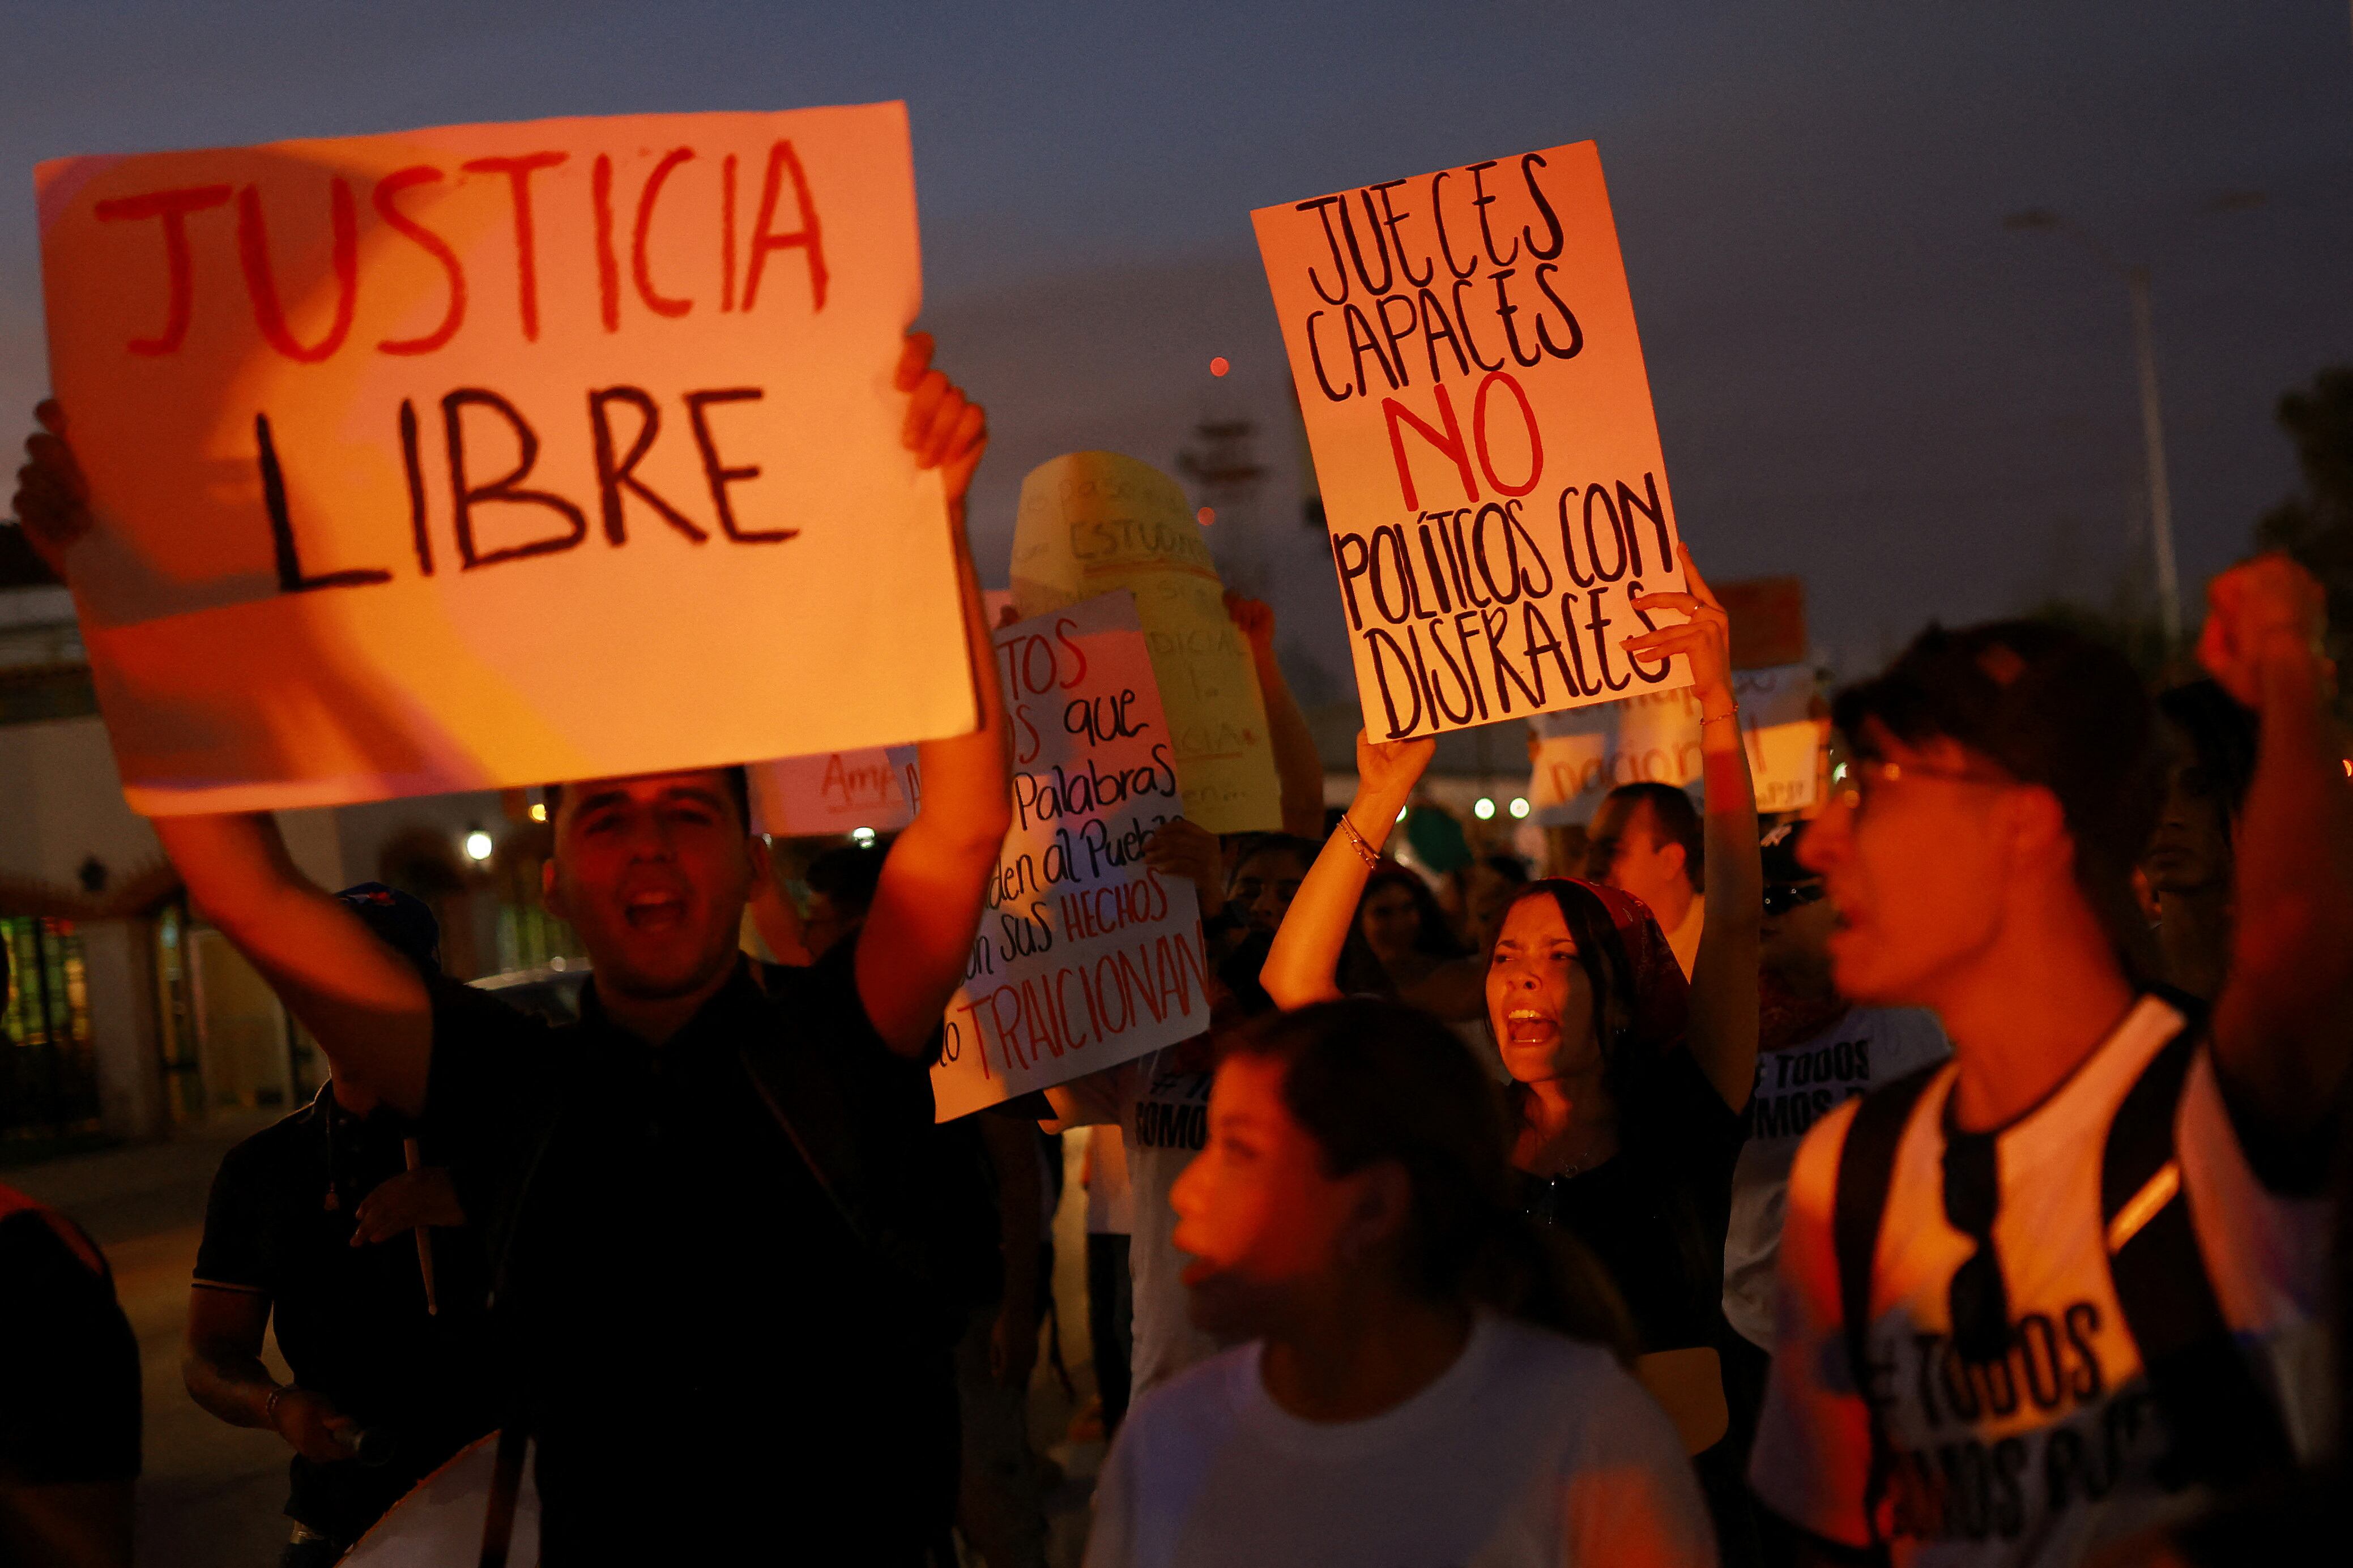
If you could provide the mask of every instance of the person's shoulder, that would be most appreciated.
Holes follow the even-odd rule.
[[[1641,1384],[1608,1348],[1511,1317],[1488,1318],[1486,1330],[1494,1346],[1488,1373],[1493,1396],[1542,1410],[1547,1425],[1556,1422],[1567,1445],[1564,1452],[1572,1467],[1597,1450],[1654,1450],[1670,1455],[1681,1454],[1669,1422]]]
[[[1516,1388],[1537,1383],[1554,1388],[1571,1385],[1582,1387],[1606,1386],[1622,1379],[1631,1387],[1631,1380],[1608,1348],[1521,1319],[1501,1314],[1486,1314],[1482,1320],[1493,1347],[1491,1372],[1504,1385]]]
[[[1122,1425],[1123,1439],[1158,1447],[1213,1437],[1230,1428],[1239,1415],[1240,1396],[1247,1392],[1250,1380],[1257,1376],[1259,1344],[1253,1341],[1219,1352],[1191,1365],[1134,1401]]]
[[[8,1281],[8,1292],[18,1296],[39,1288],[39,1281],[101,1280],[109,1277],[105,1261],[95,1243],[69,1216],[29,1199],[16,1203],[0,1214],[0,1276]]]
[[[222,1158],[215,1178],[216,1191],[225,1187],[240,1192],[272,1191],[289,1185],[291,1174],[311,1164],[317,1158],[316,1106],[306,1106],[248,1135],[231,1147]]]
[[[1788,1183],[1788,1223],[1805,1221],[1827,1223],[1834,1202],[1838,1168],[1849,1131],[1863,1101],[1863,1097],[1848,1098],[1821,1115],[1804,1134],[1794,1157]]]

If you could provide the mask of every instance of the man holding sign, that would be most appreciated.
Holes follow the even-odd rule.
[[[915,334],[898,366],[905,447],[945,480],[963,604],[963,650],[983,721],[974,734],[922,743],[923,809],[889,851],[866,930],[792,985],[762,994],[736,948],[741,917],[760,868],[740,766],[585,780],[555,792],[546,900],[582,936],[595,970],[579,1026],[553,1029],[463,985],[432,984],[295,868],[269,815],[163,816],[154,825],[195,900],[263,973],[327,1051],[336,1078],[412,1116],[450,1148],[467,1212],[487,1218],[511,1410],[508,1432],[536,1437],[544,1562],[797,1559],[814,1546],[821,1559],[912,1563],[944,1534],[956,1474],[947,1336],[922,1277],[926,1194],[908,1190],[933,1111],[924,1068],[946,1001],[961,982],[1008,813],[1003,715],[963,521],[963,499],[987,441],[984,414],[929,364],[930,339]],[[89,492],[56,405],[45,405],[15,503],[29,537],[57,569],[90,528]]]

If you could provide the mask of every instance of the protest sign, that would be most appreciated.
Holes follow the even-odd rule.
[[[914,746],[864,749],[775,760],[749,767],[754,831],[778,837],[818,837],[846,834],[863,826],[883,834],[910,824],[921,794]]]
[[[1262,701],[1250,654],[1223,605],[1223,587],[1198,523],[1176,481],[1147,465],[1112,452],[1080,452],[1041,465],[1024,479],[1010,570],[1018,612],[1028,617],[1117,588],[1134,594],[1166,714],[1186,816],[1219,834],[1281,828],[1280,789]]]
[[[1021,622],[997,634],[997,672],[1005,686],[1014,753],[1012,828],[1006,838],[964,984],[946,1010],[942,1059],[932,1070],[937,1117],[944,1121],[1100,1069],[1205,1031],[1209,1014],[1206,954],[1193,884],[1147,869],[1143,849],[1153,830],[1182,809],[1172,744],[1133,595],[1117,591]]]
[[[892,372],[921,298],[916,214],[903,105],[793,111],[583,119],[43,163],[37,173],[51,374],[93,491],[94,529],[70,560],[94,679],[132,804],[151,814],[306,805],[709,765],[961,732],[976,721],[941,484],[902,447]]]
[[[1694,789],[1702,783],[1700,704],[1688,687],[1680,691],[1644,694],[1617,704],[1541,717],[1533,722],[1536,741],[1529,795],[1534,820],[1546,826],[1586,823],[1609,790],[1630,782],[1653,782]],[[1816,805],[1820,784],[1819,758],[1828,732],[1811,667],[1797,665],[1734,673],[1734,683],[1759,812],[1803,811]]]
[[[1630,660],[1622,640],[1682,616],[1631,609],[1632,596],[1683,587],[1675,522],[1630,297],[1596,147],[1588,142],[1260,209],[1252,214],[1317,470],[1367,729],[1375,739],[1424,735],[1688,685],[1686,660]]]

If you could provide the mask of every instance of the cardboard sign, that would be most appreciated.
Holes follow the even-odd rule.
[[[915,746],[904,746],[830,752],[814,756],[779,759],[749,767],[754,831],[778,837],[822,837],[846,834],[860,826],[888,834],[910,824],[921,795]]]
[[[1377,739],[1424,735],[1688,685],[1685,661],[1630,661],[1621,641],[1681,616],[1631,610],[1632,595],[1683,587],[1675,522],[1626,279],[1595,146],[1589,142],[1380,184],[1252,213],[1318,474],[1368,732]]]
[[[916,214],[902,105],[794,111],[569,120],[43,164],[37,173],[51,374],[94,491],[95,531],[75,547],[71,571],[96,683],[132,804],[148,814],[297,806],[702,766],[962,732],[976,721],[941,488],[899,444],[904,401],[890,382],[921,295]]]
[[[1645,780],[1696,790],[1703,781],[1699,702],[1689,689],[1640,696],[1622,703],[1538,719],[1529,798],[1534,820],[1546,826],[1587,823],[1610,789]],[[1816,804],[1820,786],[1820,758],[1828,731],[1810,666],[1796,665],[1771,669],[1736,672],[1733,678],[1759,813],[1809,810]]]
[[[1206,953],[1193,884],[1163,877],[1144,866],[1144,847],[1155,828],[1182,812],[1173,747],[1133,595],[1120,591],[1016,624],[995,637],[1014,738],[1013,825],[1003,848],[965,983],[946,1012],[943,1057],[932,1074],[939,1121],[1099,1070],[1205,1031],[1210,1015]]]
[[[1167,718],[1187,817],[1219,834],[1281,829],[1280,789],[1261,690],[1249,650],[1223,605],[1223,585],[1198,521],[1176,482],[1147,465],[1113,452],[1080,452],[1044,463],[1024,478],[1010,572],[1014,599],[1021,616],[1030,616],[1118,588],[1134,594]]]

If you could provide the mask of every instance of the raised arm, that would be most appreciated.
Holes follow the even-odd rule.
[[[1334,976],[1372,867],[1366,857],[1381,848],[1436,749],[1431,738],[1375,743],[1360,730],[1356,745],[1359,781],[1344,822],[1329,837],[1285,914],[1261,973],[1261,983],[1275,1004],[1288,1010],[1341,995]]]
[[[899,370],[899,384],[912,393],[905,438],[923,467],[941,466],[945,478],[968,659],[981,722],[973,733],[918,744],[922,795],[915,818],[889,849],[856,955],[858,990],[870,1018],[894,1052],[921,1058],[965,973],[995,865],[1010,819],[1008,761],[1002,692],[965,523],[965,496],[987,442],[986,414],[929,364],[931,339],[916,332]]]
[[[2270,554],[2233,568],[2214,581],[2198,655],[2220,684],[2260,716],[2259,751],[2236,841],[2235,926],[2231,975],[2216,1005],[2213,1032],[2217,1068],[2242,1104],[2284,1133],[2310,1133],[2332,1113],[2353,1055],[2353,801],[2327,715],[2336,671],[2320,648],[2327,603],[2319,584],[2284,555]]]
[[[336,1079],[361,1086],[406,1114],[416,1115],[424,1107],[431,1046],[430,997],[415,966],[375,936],[350,908],[311,881],[294,865],[274,816],[257,814],[158,817],[151,823],[198,909],[253,965],[325,1050]]]
[[[1282,831],[1311,841],[1321,835],[1324,817],[1323,766],[1313,735],[1282,672],[1273,649],[1274,615],[1270,605],[1229,590],[1225,595],[1226,607],[1250,648],[1261,693],[1279,778]]]
[[[227,936],[320,1042],[339,1077],[364,1086],[398,1109],[413,1114],[423,1106],[430,1038],[427,996],[415,968],[379,941],[353,912],[295,868],[273,817],[259,816],[161,816],[152,824],[201,912]],[[88,486],[69,444],[66,415],[53,400],[35,411],[41,430],[29,438],[14,505],[28,542],[61,579],[70,584],[68,555],[90,525]]]
[[[1704,923],[1692,978],[1689,1041],[1694,1058],[1731,1109],[1743,1110],[1753,1090],[1759,1031],[1758,976],[1763,883],[1752,776],[1740,730],[1730,670],[1728,616],[1699,574],[1686,546],[1680,552],[1689,592],[1645,595],[1631,601],[1637,610],[1662,608],[1684,613],[1690,620],[1625,640],[1628,652],[1645,657],[1688,656],[1702,711],[1701,735],[1704,787]]]

